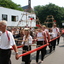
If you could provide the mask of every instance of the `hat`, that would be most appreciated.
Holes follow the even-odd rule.
[[[29,31],[29,28],[24,28],[24,30]]]
[[[46,27],[44,24],[43,27]]]

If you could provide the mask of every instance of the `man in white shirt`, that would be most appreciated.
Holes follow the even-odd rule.
[[[56,24],[54,24],[52,28],[53,33],[55,33],[55,37],[60,36],[59,28],[56,27]],[[54,49],[55,51],[56,42],[57,38],[55,41],[54,39]],[[58,37],[58,39],[59,39],[59,38]],[[58,44],[59,44],[59,43],[58,42]]]
[[[13,47],[14,50],[16,54],[15,55],[16,59],[18,59],[19,58],[18,53],[17,47],[14,40],[12,33],[6,30],[7,26],[7,22],[5,21],[0,21],[0,31],[2,31],[1,39],[0,46],[0,64],[11,64],[10,58],[11,54],[11,48]]]
[[[56,37],[61,34],[60,33],[58,26],[57,28],[55,23],[52,28],[53,32],[57,35],[54,37]]]

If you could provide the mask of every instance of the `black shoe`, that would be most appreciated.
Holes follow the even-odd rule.
[[[50,54],[52,51],[49,51]]]
[[[55,48],[52,49],[55,50]]]

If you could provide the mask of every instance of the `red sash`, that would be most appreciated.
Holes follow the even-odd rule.
[[[10,38],[8,34],[8,31],[6,29],[7,38],[8,36],[8,41],[10,41]]]

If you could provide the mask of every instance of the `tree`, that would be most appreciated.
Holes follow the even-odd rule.
[[[18,5],[10,0],[0,0],[0,6],[13,9],[22,11],[23,10],[21,6],[19,5]]]
[[[54,19],[55,20],[56,20],[58,25],[61,26],[61,21],[64,20],[64,8],[62,7],[60,7],[54,4],[50,3],[50,4],[43,6],[38,6],[34,7],[34,10],[37,16],[41,22],[42,25],[45,21],[47,16],[49,15],[53,15]]]

